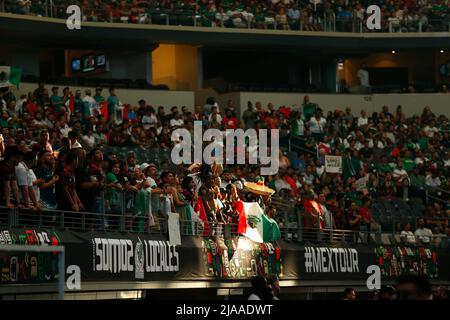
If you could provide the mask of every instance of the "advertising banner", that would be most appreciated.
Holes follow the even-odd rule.
[[[257,243],[245,237],[236,237],[228,239],[198,237],[193,236],[181,237],[181,245],[174,245],[164,235],[139,234],[112,232],[86,232],[60,231],[40,229],[9,229],[0,231],[0,245],[4,246],[16,244],[51,246],[65,245],[65,268],[74,268],[81,271],[81,281],[189,281],[193,280],[212,281],[249,279],[256,275],[276,274],[283,280],[365,280],[368,276],[368,266],[379,266],[382,279],[395,279],[398,275],[413,274],[424,274],[435,280],[450,281],[450,253],[445,249],[399,246],[395,247],[367,245],[350,246],[338,245],[303,245],[297,242],[280,240],[267,243]],[[58,258],[56,253],[22,252],[8,252],[0,250],[0,284],[23,284],[57,282]]]

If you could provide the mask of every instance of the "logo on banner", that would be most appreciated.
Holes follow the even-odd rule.
[[[307,273],[350,273],[359,272],[359,268],[358,251],[353,248],[339,248],[317,247],[305,247],[305,251],[304,255],[305,261],[305,269]]]
[[[135,278],[138,279],[144,279],[144,256],[143,245],[140,239],[138,240],[140,241],[136,243],[135,250]]]
[[[179,271],[179,255],[176,246],[172,245],[167,241],[145,240],[140,240],[134,244],[130,239],[93,238],[93,270],[99,272],[107,272],[115,274],[119,274],[123,272],[135,272],[135,279],[144,279],[145,273],[162,272],[174,272]]]

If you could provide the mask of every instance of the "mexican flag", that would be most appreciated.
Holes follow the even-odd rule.
[[[21,69],[15,68],[8,66],[0,66],[0,88],[14,86],[18,86],[21,80],[21,76],[22,72]]]
[[[281,238],[280,230],[276,222],[265,214],[257,202],[245,202],[239,201],[236,205],[236,209],[239,215],[239,221],[238,232],[244,235],[251,240],[260,243],[270,242]],[[246,221],[245,225],[240,221]]]

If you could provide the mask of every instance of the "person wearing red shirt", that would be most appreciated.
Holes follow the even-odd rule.
[[[372,215],[370,211],[370,199],[366,198],[365,198],[362,205],[358,210],[358,214],[360,217],[360,231],[362,232],[361,237],[362,235],[363,242],[367,242],[369,238],[368,237],[370,230]]]
[[[321,207],[316,200],[317,196],[314,191],[310,190],[307,195],[305,201],[304,199],[303,206],[305,211],[304,218],[304,228],[307,229],[314,228],[318,228],[323,229],[325,226],[325,220],[322,211]]]
[[[237,129],[238,127],[238,121],[231,110],[228,110],[227,109],[226,114],[222,121],[222,126],[223,124],[224,129]]]

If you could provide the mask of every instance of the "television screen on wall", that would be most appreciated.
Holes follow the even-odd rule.
[[[76,59],[72,59],[71,67],[72,71],[73,72],[77,72],[81,70],[81,62],[79,58],[74,58]]]
[[[106,58],[105,54],[100,54],[96,56],[96,67],[102,67],[106,66]]]
[[[81,58],[82,70],[84,72],[89,72],[95,70],[95,56],[93,55],[86,55]]]

